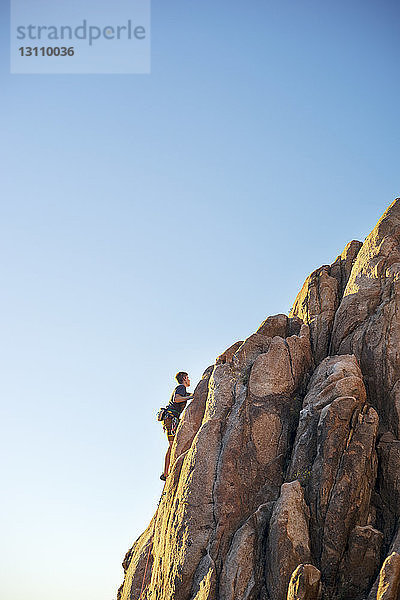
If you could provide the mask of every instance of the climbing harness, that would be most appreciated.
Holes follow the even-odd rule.
[[[157,414],[157,420],[163,422],[163,427],[164,431],[170,430],[171,435],[175,435],[179,424],[179,418],[173,410],[168,408],[160,408]],[[167,426],[167,423],[172,425],[170,427]]]

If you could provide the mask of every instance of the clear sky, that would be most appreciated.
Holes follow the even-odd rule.
[[[399,175],[400,9],[397,1],[346,0],[152,1],[152,70],[150,75],[9,75],[9,8],[1,1],[1,151],[0,251],[1,255],[0,436],[2,462],[0,588],[1,600],[113,600],[122,579],[121,560],[154,512],[163,486],[159,479],[167,443],[154,413],[169,399],[177,370],[187,370],[195,384],[204,370],[230,344],[251,334],[268,315],[288,311],[306,276],[318,266],[332,262],[350,239],[364,239],[391,201],[400,194]]]

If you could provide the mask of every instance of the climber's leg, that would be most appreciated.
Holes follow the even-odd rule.
[[[165,458],[164,471],[161,477],[162,480],[165,480],[167,478],[169,470],[170,460],[171,450],[173,442],[174,436],[168,435],[169,445]]]

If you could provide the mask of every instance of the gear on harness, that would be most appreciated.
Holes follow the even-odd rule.
[[[157,420],[163,422],[163,428],[165,432],[168,429],[170,429],[172,435],[175,435],[177,428],[179,424],[179,418],[173,410],[169,408],[160,408],[157,414]],[[170,428],[166,426],[166,421],[171,421],[167,424],[172,426]]]

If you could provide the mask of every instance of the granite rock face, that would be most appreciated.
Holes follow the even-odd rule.
[[[125,579],[118,592],[118,600],[328,600],[400,599],[400,198],[391,205],[363,244],[352,240],[332,264],[322,266],[308,277],[289,314],[268,317],[248,339],[233,344],[206,370],[179,425],[171,455],[171,467],[157,511],[145,532],[132,546],[124,560]]]
[[[320,571],[312,565],[308,564],[304,565],[300,564],[292,574],[288,589],[287,600],[321,600],[321,582],[320,584],[321,575]]]

